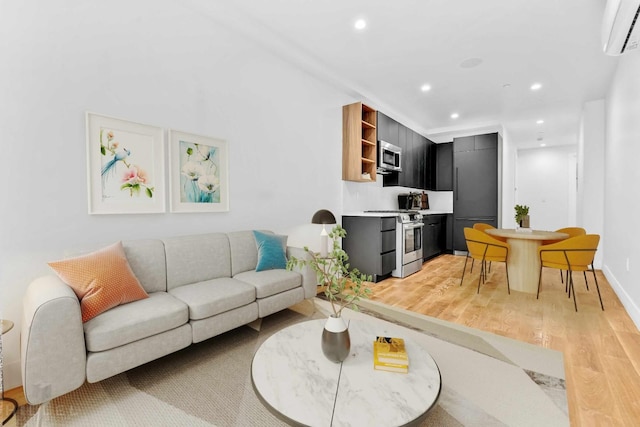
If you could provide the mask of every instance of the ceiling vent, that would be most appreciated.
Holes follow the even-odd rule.
[[[638,21],[640,10],[640,0],[608,0],[605,9],[602,30],[602,39],[603,49],[606,54],[614,56],[620,55],[630,50],[637,48],[640,41],[640,23]]]

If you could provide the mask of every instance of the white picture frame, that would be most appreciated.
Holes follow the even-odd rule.
[[[170,184],[170,211],[176,213],[203,212],[229,212],[228,143],[224,140],[170,129],[168,133],[170,158],[169,166]]]
[[[133,214],[164,213],[166,209],[165,195],[164,142],[164,130],[159,127],[142,124],[106,116],[86,111],[87,172],[88,190],[88,214]]]

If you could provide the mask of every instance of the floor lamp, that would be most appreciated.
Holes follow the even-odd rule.
[[[322,224],[323,228],[321,234],[320,233],[321,238],[320,257],[327,257],[328,251],[328,234],[325,227],[326,224],[336,224],[336,220],[335,217],[329,210],[321,209],[314,214],[312,218],[312,224]]]

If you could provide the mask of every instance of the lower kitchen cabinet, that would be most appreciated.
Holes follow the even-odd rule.
[[[453,253],[453,233],[454,223],[453,214],[447,214],[446,217],[446,240],[445,249],[447,253]]]
[[[356,268],[361,272],[367,275],[371,275],[374,282],[387,278],[396,267],[396,216],[386,217],[342,216],[342,226],[347,233],[342,242],[342,247],[348,255],[351,269]]]
[[[432,215],[425,215],[423,218],[423,258],[425,261],[438,255],[445,252],[447,248],[447,215],[443,214],[436,214]]]

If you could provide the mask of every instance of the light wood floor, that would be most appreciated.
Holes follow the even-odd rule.
[[[389,278],[371,286],[374,294],[371,299],[401,308],[563,352],[567,391],[571,424],[577,426],[640,426],[640,334],[600,270],[596,273],[606,311],[601,311],[592,275],[588,277],[590,291],[586,290],[582,273],[574,273],[578,310],[576,314],[572,301],[567,298],[558,270],[544,269],[540,300],[533,295],[513,291],[508,296],[504,263],[493,263],[486,283],[481,285],[479,295],[476,291],[480,269],[477,262],[471,275],[468,266],[463,285],[459,287],[465,256],[442,255],[424,264],[421,271],[404,279]]]

